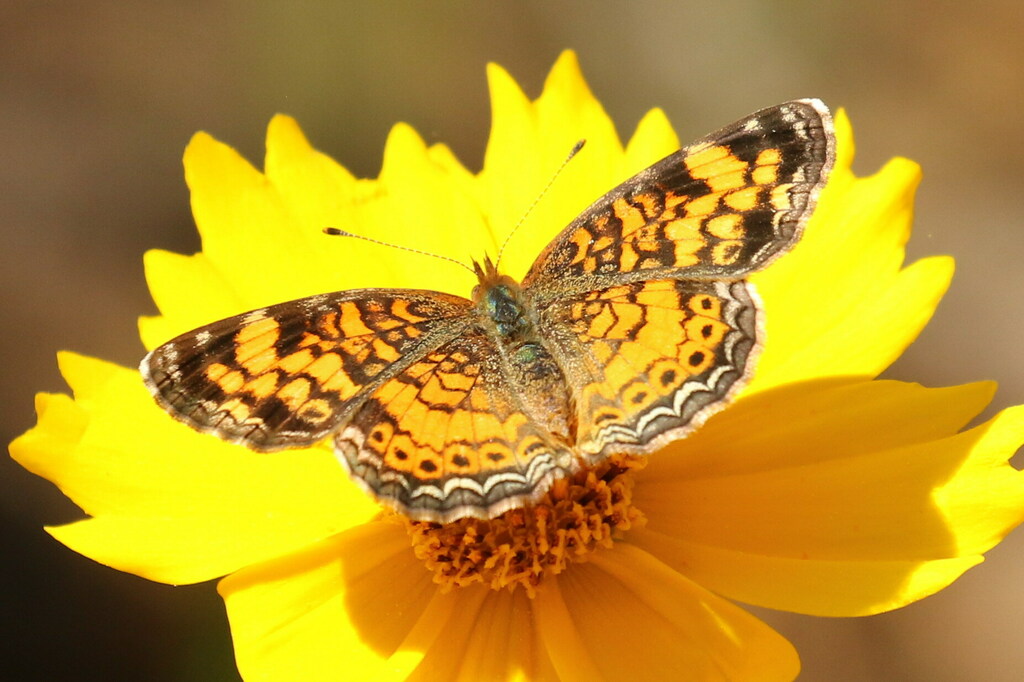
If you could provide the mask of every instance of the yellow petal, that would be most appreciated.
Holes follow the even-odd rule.
[[[349,171],[332,159],[313,148],[294,119],[284,115],[277,115],[269,123],[266,140],[265,175],[300,224],[326,226],[327,222],[347,215],[356,190],[356,179]],[[323,240],[321,232],[312,230],[298,235],[310,252],[315,253]]]
[[[868,405],[849,413],[826,409],[840,403],[837,394],[817,393],[825,410],[814,412],[818,425],[810,425],[809,391],[801,396],[779,394],[774,396],[782,411],[792,406],[792,419],[803,426],[783,426],[776,440],[766,417],[750,419],[750,429],[767,431],[736,447],[714,451],[694,450],[700,443],[666,449],[653,458],[634,494],[635,502],[648,514],[648,528],[690,540],[760,554],[823,559],[893,559],[951,556],[951,537],[931,498],[933,489],[949,478],[969,452],[973,431],[945,438],[913,438],[913,429],[895,426],[899,416],[884,413],[891,400],[871,401],[870,393],[883,394],[901,385],[894,382],[865,383],[860,394]],[[908,402],[901,415],[908,422],[921,421],[935,398]],[[698,451],[707,465],[676,465],[675,460],[696,459]],[[962,400],[977,403],[980,397],[967,386]],[[854,433],[858,425],[864,436]]]
[[[227,281],[231,282],[243,300],[244,308],[249,309],[316,293],[305,286],[304,260],[305,250],[296,239],[300,230],[295,217],[289,214],[279,196],[265,176],[254,168],[233,149],[203,133],[195,134],[184,154],[185,175],[191,194],[192,211],[203,240],[203,253]],[[188,305],[192,302],[183,299],[179,305]]]
[[[408,650],[426,650],[426,655],[408,681],[451,680],[461,682],[475,682],[479,680],[556,680],[542,647],[538,648],[532,617],[532,604],[523,591],[494,591],[479,585],[437,595],[401,648]]]
[[[90,401],[101,397],[108,388],[111,382],[117,380],[123,368],[113,363],[91,358],[67,351],[60,351],[57,356],[59,370],[73,392],[76,400],[86,404]]]
[[[934,391],[900,383],[878,381],[812,388],[807,384],[744,399],[693,437],[665,449],[640,473],[634,499],[648,516],[647,533],[638,532],[635,541],[698,582],[725,596],[775,608],[825,615],[860,615],[898,607],[948,585],[1024,518],[1024,478],[1006,462],[1024,437],[1024,414],[1011,410],[988,424],[955,435],[955,431],[988,401],[993,387],[984,383]]]
[[[289,299],[366,285],[365,280],[376,272],[367,259],[352,258],[350,249],[365,249],[372,257],[381,255],[380,247],[325,235],[324,227],[336,227],[362,233],[355,207],[360,189],[353,175],[335,161],[313,148],[292,117],[277,115],[269,123],[266,139],[265,178],[268,196],[274,197],[274,210],[280,210],[287,218],[280,228],[288,232],[280,236],[289,242],[287,249],[277,254],[278,258],[291,260],[289,271],[281,271],[274,277],[285,276],[296,279],[295,288],[284,293]]]
[[[288,553],[316,539],[308,536],[301,517],[272,520],[255,516],[248,509],[231,515],[224,513],[214,518],[204,515],[181,513],[168,517],[142,515],[122,516],[107,514],[61,526],[46,527],[47,532],[67,547],[102,564],[155,581],[176,585],[197,583],[225,575],[266,559]]]
[[[630,177],[655,162],[679,149],[680,145],[679,139],[663,111],[657,108],[651,110],[642,118],[628,144],[625,152],[626,158],[624,172]]]
[[[561,680],[791,680],[797,675],[800,663],[792,646],[769,627],[741,609],[708,592],[643,551],[620,542],[613,550],[594,553],[589,563],[577,565],[543,587],[536,598],[537,622]]]
[[[894,159],[874,176],[854,179],[848,165],[852,160],[852,132],[842,111],[836,119],[839,160],[801,242],[776,264],[751,277],[765,305],[766,345],[748,393],[785,383],[832,375],[875,376],[889,365],[921,331],[947,287],[953,271],[950,259],[927,259],[901,271],[905,243],[910,234],[915,189],[920,179],[920,167],[904,159]]]
[[[522,225],[502,256],[502,270],[517,279],[522,277],[545,245],[594,200],[628,177],[622,147],[611,121],[584,81],[574,54],[568,51],[563,53],[552,69],[540,98],[532,105],[504,69],[491,64],[488,71],[493,113],[492,131],[480,180],[483,184],[490,227],[501,243],[522,219]],[[573,147],[581,138],[586,140],[585,148],[561,171],[556,182],[550,182]]]
[[[558,581],[550,580],[538,593],[533,602],[540,639],[546,646],[553,666],[560,680],[564,682],[574,682],[578,680],[600,680],[605,679],[600,667],[601,663],[599,653],[591,649],[592,643],[586,639],[574,621],[574,616]],[[572,569],[575,571],[590,572],[588,568],[582,565]],[[578,574],[577,580],[586,576]]]
[[[981,556],[972,556],[931,560],[831,560],[761,555],[756,553],[697,543],[647,529],[640,529],[630,535],[629,542],[685,572],[688,577],[724,596],[741,602],[794,612],[820,616],[864,616],[895,609],[934,593],[946,586],[968,569],[982,561]]]
[[[27,468],[57,484],[85,512],[97,518],[50,530],[56,537],[82,553],[113,566],[165,582],[182,583],[214,578],[245,564],[286,553],[368,519],[378,512],[378,506],[348,480],[331,452],[323,447],[264,455],[200,434],[173,420],[155,405],[136,371],[71,354],[63,354],[61,366],[77,397],[74,403],[62,396],[40,398],[40,423],[12,445],[12,455]]]
[[[239,670],[244,678],[269,682],[303,680],[405,680],[423,656],[410,651],[403,656],[392,656],[437,593],[429,575],[415,557],[401,526],[383,521],[359,526],[285,558],[244,569],[220,582],[219,590],[226,603]]]
[[[951,448],[968,449],[968,453],[954,475],[936,489],[933,498],[945,517],[948,526],[955,539],[956,553],[965,555],[986,552],[1000,542],[1024,517],[1024,474],[1008,463],[1024,441],[1024,407],[1018,406],[1005,410],[983,425],[955,437],[955,443],[950,443]]]
[[[446,191],[459,198],[456,205],[459,214],[442,219],[445,223],[438,236],[446,241],[437,243],[438,252],[465,261],[468,255],[482,255],[483,249],[494,249],[495,239],[488,222],[482,194],[483,188],[476,175],[469,171],[445,144],[433,144],[427,150],[428,159],[450,186]],[[465,280],[448,282],[453,294],[466,296]],[[475,230],[471,240],[459,239],[452,241],[452,235]],[[450,229],[458,225],[460,230]],[[415,229],[417,236],[422,232]],[[447,276],[458,270],[452,270]]]
[[[33,473],[44,477],[50,459],[59,458],[72,451],[88,424],[88,414],[68,396],[60,394],[40,394],[35,396],[35,408],[37,416],[37,425],[14,440],[9,447],[12,458]]]
[[[358,204],[358,224],[366,228],[360,233],[400,245],[454,258],[468,264],[473,257],[480,258],[485,250],[493,250],[493,241],[474,196],[466,194],[459,182],[464,182],[464,174],[450,156],[446,159],[443,152],[430,150],[411,127],[400,123],[393,128],[385,146],[384,159],[377,192],[373,198]],[[373,258],[391,268],[390,286],[436,289],[467,297],[475,281],[471,273],[462,268],[419,254],[376,246]]]
[[[447,630],[450,622],[456,621],[456,631],[464,633],[465,628],[457,624],[460,619],[472,620],[478,612],[486,598],[486,590],[482,588],[467,588],[445,593],[435,589],[429,602],[423,609],[419,610],[415,621],[393,655],[392,663],[414,669],[413,678],[439,679],[441,669],[451,672],[454,666],[451,660],[454,652],[447,644]]]
[[[559,155],[559,148],[571,149],[581,134],[586,141],[591,162],[587,164],[590,173],[598,180],[605,178],[607,171],[601,171],[602,161],[621,162],[622,146],[614,125],[599,101],[593,94],[583,76],[575,52],[564,51],[553,66],[545,82],[543,91],[535,104],[537,112],[542,144],[553,155]],[[595,197],[591,196],[583,200],[588,204]],[[617,168],[612,172],[621,172],[621,168]]]
[[[154,301],[162,314],[154,317],[144,317],[139,320],[140,333],[145,347],[151,349],[182,333],[233,315],[245,309],[246,301],[202,253],[189,256],[158,250],[150,250],[143,256],[146,277]]]
[[[789,385],[739,399],[730,408],[714,416],[702,428],[688,438],[673,443],[650,457],[646,468],[637,473],[644,485],[635,492],[646,500],[663,492],[671,498],[671,492],[659,487],[677,480],[709,479],[791,468],[879,452],[898,447],[945,438],[957,432],[984,408],[994,395],[995,383],[985,382],[935,389],[898,381],[867,381],[841,377]]]
[[[539,175],[538,168],[540,161],[536,156],[540,140],[533,106],[519,87],[507,72],[496,64],[489,64],[487,70],[492,112],[491,134],[488,140],[481,177],[489,227],[499,243],[518,221],[542,187],[531,187],[532,180]]]
[[[927,324],[948,287],[953,274],[954,261],[946,257],[931,257],[919,261],[904,269],[888,281],[885,292],[848,302],[843,318],[830,327],[805,320],[807,334],[801,347],[787,349],[770,341],[755,370],[755,378],[747,392],[752,393],[785,383],[793,383],[825,376],[862,376],[868,378],[876,376],[898,358]],[[768,322],[767,338],[774,340],[772,323]],[[789,335],[794,344],[800,342],[796,336]],[[880,282],[887,278],[879,275]]]

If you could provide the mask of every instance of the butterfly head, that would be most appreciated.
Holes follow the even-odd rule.
[[[501,274],[489,257],[485,257],[483,263],[474,262],[474,270],[478,278],[478,283],[473,289],[472,300],[484,317],[492,321],[500,337],[508,339],[518,338],[528,331],[521,286],[511,277]]]
[[[486,295],[488,290],[492,289],[500,285],[510,285],[518,289],[518,283],[510,277],[499,273],[497,266],[488,255],[484,257],[483,263],[473,261],[473,270],[477,278],[478,283],[473,289],[471,297],[474,303],[479,303]]]

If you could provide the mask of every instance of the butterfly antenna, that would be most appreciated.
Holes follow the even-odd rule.
[[[326,235],[348,237],[359,239],[382,246],[393,248],[404,251],[435,258],[455,264],[467,270],[472,273],[476,274],[474,270],[466,264],[456,259],[447,256],[392,243],[387,242],[357,234],[348,231],[333,227],[326,227],[322,230]]]
[[[499,249],[495,267],[499,264],[506,247],[511,239],[549,190],[570,161],[582,150],[586,142],[586,139],[581,139],[575,144],[570,152],[554,173],[551,178],[524,213],[517,223],[507,235]]]

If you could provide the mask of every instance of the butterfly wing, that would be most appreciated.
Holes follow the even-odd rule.
[[[173,417],[197,429],[263,452],[311,445],[337,429],[364,394],[462,331],[466,324],[470,301],[431,291],[371,289],[338,292],[275,305],[228,318],[182,335],[153,350],[143,360],[140,368],[145,383],[156,399]]]
[[[549,337],[575,390],[578,429],[576,443],[582,454],[595,461],[615,452],[647,453],[696,429],[743,385],[749,374],[758,350],[756,304],[748,284],[742,281],[658,280],[623,284],[557,302],[546,309],[542,317],[545,328],[557,330]]]
[[[818,100],[800,100],[759,111],[663,159],[601,197],[553,240],[533,265],[524,283],[545,334],[573,389],[578,421],[577,447],[593,460],[616,451],[649,452],[695,428],[730,399],[748,381],[760,343],[757,300],[752,286],[743,279],[792,247],[799,238],[833,163],[835,143],[829,111]]]
[[[661,160],[599,198],[551,242],[535,262],[522,285],[533,293],[538,306],[569,293],[591,291],[622,282],[661,279],[737,279],[763,267],[792,246],[799,238],[834,161],[834,136],[829,111],[819,100],[799,100],[761,110]]]
[[[463,517],[491,518],[534,501],[550,487],[552,480],[566,475],[578,466],[567,440],[567,429],[536,421],[513,385],[493,338],[477,327],[470,327],[453,340],[433,350],[370,392],[335,437],[336,451],[356,481],[376,497],[414,519],[444,523]],[[564,384],[559,374],[556,379],[564,394]],[[564,402],[561,410],[550,410],[564,416]],[[553,376],[551,390],[557,392]]]

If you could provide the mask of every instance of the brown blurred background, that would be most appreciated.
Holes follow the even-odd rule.
[[[1024,6],[1017,0],[979,2],[637,2],[275,2],[230,0],[176,2],[7,2],[0,2],[0,268],[3,314],[2,440],[6,442],[34,424],[32,397],[36,391],[65,391],[53,357],[57,349],[71,349],[134,366],[144,352],[136,332],[136,316],[154,312],[143,277],[141,254],[154,246],[188,254],[198,249],[179,158],[192,132],[207,129],[261,166],[265,125],[276,111],[295,115],[313,142],[361,176],[376,176],[388,127],[399,119],[411,123],[430,141],[447,141],[470,168],[479,169],[490,118],[483,65],[490,60],[503,64],[534,98],[559,51],[573,47],[594,90],[626,137],[648,107],[663,106],[685,141],[761,107],[804,95],[849,108],[859,145],[856,170],[866,174],[897,153],[920,161],[925,171],[910,258],[949,252],[958,258],[958,276],[932,324],[887,376],[934,386],[999,378],[996,408],[1024,402],[1024,377],[1020,349],[1024,250],[1020,190],[1024,176]],[[110,570],[58,546],[40,527],[80,518],[80,512],[52,486],[1,458],[0,678],[14,680],[236,680],[225,616],[212,584],[174,589]],[[804,660],[804,680],[1016,680],[1024,677],[1024,534],[1021,530],[947,591],[904,610],[867,619],[828,620],[758,612],[795,642]]]

